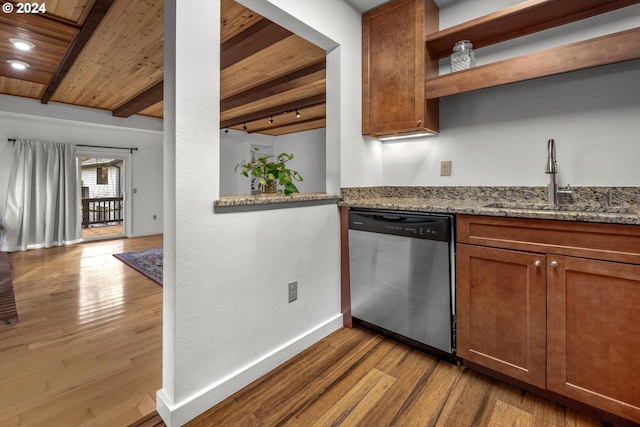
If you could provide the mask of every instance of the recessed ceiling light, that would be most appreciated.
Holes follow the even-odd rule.
[[[12,67],[19,70],[23,70],[30,66],[31,65],[27,63],[19,60],[15,60],[11,59],[6,61],[10,64],[11,64]]]
[[[23,51],[28,51],[35,47],[35,44],[29,41],[21,39],[15,38],[10,38],[9,40],[14,46],[16,48]]]

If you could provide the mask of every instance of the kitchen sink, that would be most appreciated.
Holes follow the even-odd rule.
[[[483,206],[486,208],[508,209],[523,210],[538,210],[560,212],[586,212],[603,213],[626,214],[633,214],[637,211],[628,208],[617,206],[609,206],[570,204],[555,204],[557,205],[538,203],[512,202],[495,202]]]

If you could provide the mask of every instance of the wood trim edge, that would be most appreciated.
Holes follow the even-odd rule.
[[[350,285],[349,253],[348,230],[348,219],[349,207],[343,206],[340,209],[340,235],[341,249],[340,253],[341,269],[341,311],[343,315],[343,326],[349,328],[353,328],[353,320],[351,314]]]

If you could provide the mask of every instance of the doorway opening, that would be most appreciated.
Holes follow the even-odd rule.
[[[107,157],[93,157],[77,156],[80,163],[81,202],[83,240],[87,240],[120,237],[125,235],[125,171],[125,159],[111,156]]]

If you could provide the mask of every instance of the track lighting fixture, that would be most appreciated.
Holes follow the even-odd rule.
[[[313,120],[314,117],[313,110],[308,110],[313,107],[319,104],[313,104],[311,105],[304,105],[298,108],[294,108],[282,111],[273,112],[273,110],[264,115],[259,115],[250,117],[248,122],[234,122],[229,125],[233,128],[238,128],[241,123],[243,129],[248,132],[247,123],[248,123],[252,126],[252,132],[256,132],[256,129],[262,129],[266,126],[258,123],[264,123],[263,120],[274,127],[278,127],[294,123],[291,114],[295,114],[295,119],[300,119],[302,116],[301,109],[307,109],[307,113],[311,112],[311,116],[308,116],[305,121]],[[287,116],[280,122],[276,123],[274,116],[278,117],[283,116]],[[246,116],[242,118],[246,120]]]

